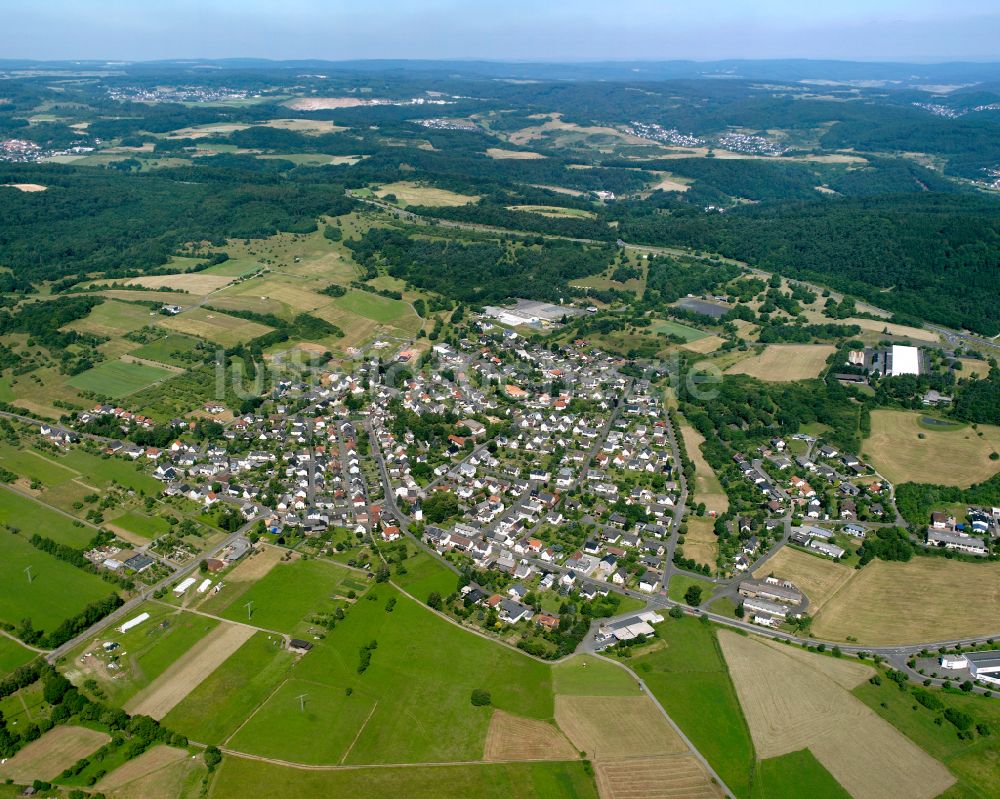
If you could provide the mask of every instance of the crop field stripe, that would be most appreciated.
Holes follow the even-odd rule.
[[[244,626],[231,624],[219,626],[172,665],[148,688],[128,703],[126,708],[133,715],[148,715],[159,720],[179,703],[245,642],[255,634],[255,630]]]

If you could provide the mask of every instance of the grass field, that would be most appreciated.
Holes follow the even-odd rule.
[[[265,325],[201,308],[196,308],[176,316],[162,317],[156,323],[175,332],[193,335],[227,347],[253,339],[271,331],[271,328]]]
[[[751,795],[752,799],[797,799],[806,794],[812,799],[850,799],[851,795],[838,783],[807,748],[781,756],[764,760],[759,763]]]
[[[508,210],[533,213],[552,218],[565,218],[592,219],[596,218],[596,213],[582,209],[543,205],[515,205],[513,206],[507,206]]]
[[[814,620],[813,628],[815,635],[830,640],[845,640],[848,635],[856,637],[860,643],[889,645],[953,639],[969,636],[994,634],[1000,617],[1000,563],[968,563],[941,558],[917,557],[906,563],[873,561],[858,572],[829,600]],[[947,602],[922,601],[926,597],[946,595],[950,598]]]
[[[682,338],[688,343],[708,337],[710,334],[706,332],[684,324],[671,320],[655,320],[648,330],[652,333],[664,333]]]
[[[87,317],[73,322],[66,326],[66,329],[89,333],[102,336],[116,336],[139,328],[150,323],[150,318],[156,316],[148,307],[112,300],[106,300],[94,308]]]
[[[762,579],[772,574],[777,577],[790,580],[804,592],[809,601],[808,614],[815,615],[844,584],[857,574],[854,569],[846,565],[799,551],[786,546],[765,563],[763,567],[753,574],[755,578]]]
[[[634,677],[623,669],[605,660],[589,656],[580,655],[552,666],[553,691],[559,695],[612,696],[624,696],[637,695],[641,692]]]
[[[683,753],[689,750],[683,740],[668,723],[654,703],[645,695],[629,697],[613,696],[606,697],[556,695],[555,717],[558,724],[577,748],[592,760],[611,760],[628,757],[639,757]]]
[[[179,730],[194,739],[211,744],[221,744],[230,738],[233,734],[286,678],[294,660],[293,654],[284,649],[279,638],[263,633],[258,633],[247,641],[164,717],[163,723],[171,729]]]
[[[217,627],[219,622],[213,619],[180,612],[157,603],[145,603],[126,619],[134,618],[144,611],[150,613],[150,618],[125,633],[112,629],[105,630],[99,638],[88,641],[74,651],[68,659],[67,674],[73,680],[95,679],[111,700],[120,704],[127,701],[158,679],[172,664],[181,659],[200,641]],[[119,643],[121,654],[119,661],[121,670],[110,671],[105,667],[106,660],[100,655],[86,657],[85,654],[99,652],[101,643],[110,640]]]
[[[853,696],[848,688],[809,661],[826,661],[823,656],[800,653],[800,657],[791,657],[781,645],[770,646],[753,637],[720,630],[719,641],[744,711],[758,756],[766,760],[808,748],[834,779],[856,799],[881,799],[889,795],[929,799],[938,796],[955,781],[944,766],[933,759]],[[858,668],[859,683],[869,671],[869,667],[842,661],[837,666]]]
[[[92,368],[69,379],[69,384],[81,390],[93,392],[97,395],[118,398],[135,392],[171,375],[170,371],[157,367],[121,360],[103,362]]]
[[[255,634],[253,628],[231,624],[218,624],[202,637],[179,658],[169,665],[157,679],[130,699],[124,708],[132,715],[145,715],[159,720],[176,706],[193,690]]]
[[[160,517],[146,515],[136,511],[130,511],[112,520],[113,524],[146,540],[151,540],[169,531],[170,525],[166,520]]]
[[[419,184],[407,181],[401,181],[385,185],[373,191],[376,196],[383,198],[390,194],[395,195],[398,205],[405,206],[452,207],[464,205],[475,202],[480,198],[475,195],[464,195],[447,190]]]
[[[546,158],[543,154],[531,151],[523,151],[509,150],[498,148],[488,148],[485,153],[490,157],[496,160],[535,160]]]
[[[248,622],[247,602],[253,602],[249,622],[266,629],[290,633],[295,632],[306,617],[314,613],[333,611],[339,598],[346,594],[347,589],[341,589],[341,582],[353,574],[348,569],[320,560],[298,560],[288,563],[279,563],[248,590],[223,607],[220,614],[225,618],[243,622]],[[226,602],[226,588],[218,595],[220,600]]]
[[[187,795],[185,788],[190,787],[191,777],[204,773],[205,769],[199,758],[192,758],[185,749],[156,745],[136,758],[129,761],[101,779],[94,788],[117,799],[178,799]]]
[[[29,662],[35,658],[37,654],[14,641],[4,636],[0,636],[0,677]]]
[[[761,353],[743,360],[726,370],[726,374],[745,374],[767,382],[786,382],[818,377],[826,367],[826,360],[835,351],[832,345],[792,344],[768,344]]]
[[[692,586],[698,586],[702,588],[702,602],[706,601],[711,595],[715,589],[715,585],[709,581],[682,574],[675,574],[671,577],[668,589],[668,596],[675,601],[681,602],[685,601],[685,592]]]
[[[380,769],[355,769],[343,771],[307,771],[255,761],[226,757],[214,785],[211,799],[243,799],[248,795],[261,795],[261,786],[266,786],[267,796],[320,796],[364,797],[370,799],[449,799],[597,799],[597,790],[584,765],[580,762],[479,764],[456,766],[434,766]]]
[[[871,436],[864,441],[863,451],[880,473],[893,482],[920,482],[965,487],[989,478],[1000,469],[1000,463],[989,459],[990,453],[1000,451],[1000,427],[978,424],[978,431],[971,428],[937,430],[921,424],[922,413],[897,410],[876,410],[871,413]]]
[[[191,273],[169,274],[135,278],[129,281],[127,285],[138,285],[153,289],[167,289],[186,292],[194,296],[203,296],[221,288],[231,281],[229,277],[204,271]]]
[[[405,561],[406,575],[394,575],[393,580],[396,584],[420,601],[425,602],[430,594],[436,591],[443,597],[447,597],[458,588],[458,575],[445,567],[440,561],[422,550],[418,550]]]
[[[705,504],[707,512],[715,511],[718,515],[726,512],[729,507],[728,499],[714,471],[705,459],[701,447],[705,440],[703,436],[697,430],[685,423],[680,425],[680,429],[688,456],[695,466],[695,475],[694,498],[696,502]],[[709,561],[703,561],[714,565],[714,558]],[[716,539],[713,532],[713,544]]]
[[[89,603],[105,598],[113,592],[113,587],[98,577],[73,566],[33,547],[25,537],[30,531],[17,536],[0,530],[0,620],[17,626],[25,618],[30,618],[36,630],[51,631],[67,618],[78,613]],[[30,583],[25,570],[31,568]]]
[[[188,336],[172,333],[128,353],[135,357],[176,366],[183,366],[187,363],[180,355],[193,352],[199,344],[198,340]]]
[[[909,338],[921,342],[937,343],[940,337],[931,331],[909,326],[891,323],[882,320],[861,318],[845,318],[841,323],[847,325],[857,324],[863,330],[878,333],[887,333],[894,336]]]
[[[334,299],[332,304],[337,307],[384,324],[392,324],[409,315],[416,316],[409,303],[384,297],[364,291],[350,290],[345,295]]]
[[[659,627],[660,634],[666,643],[665,647],[631,659],[629,664],[645,682],[649,689],[675,722],[731,789],[740,797],[748,797],[754,765],[754,749],[742,710],[715,637],[714,628],[691,618],[670,619]]]
[[[345,763],[413,763],[481,759],[489,721],[490,709],[471,706],[470,693],[476,687],[490,687],[494,707],[526,718],[549,719],[553,713],[550,667],[461,630],[383,584],[374,587],[347,611],[347,616],[295,666],[295,680],[310,683],[308,700],[315,709],[343,707],[344,700],[355,700],[372,712],[367,719],[351,711],[351,722],[336,730],[337,746],[350,749],[317,751],[316,722],[296,708],[287,713],[286,692],[268,699],[237,737],[253,754],[269,755],[272,751],[290,752],[296,745],[305,756],[346,758]],[[360,647],[376,639],[369,668],[362,674],[357,673]],[[392,613],[384,607],[390,598],[398,599]],[[261,723],[257,719],[274,719],[274,723]]]
[[[95,529],[74,521],[42,504],[5,489],[0,489],[0,524],[19,528],[29,536],[35,532],[61,543],[80,548],[86,545],[97,534]]]

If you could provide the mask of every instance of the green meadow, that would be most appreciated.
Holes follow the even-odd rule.
[[[98,577],[34,548],[26,539],[27,531],[18,536],[5,531],[0,531],[0,620],[17,626],[23,619],[30,618],[35,629],[51,631],[67,618],[78,613],[88,604],[113,594],[113,587]],[[31,580],[25,571],[30,566]]]
[[[268,795],[311,797],[315,796],[346,797],[364,796],[368,799],[492,799],[597,799],[596,787],[583,762],[478,764],[465,766],[434,766],[381,769],[355,769],[343,771],[307,771],[226,756],[213,787],[212,799],[240,799],[259,792],[266,785]]]
[[[29,537],[35,533],[75,548],[83,548],[94,537],[96,530],[72,519],[38,502],[5,489],[0,489],[0,524],[20,529],[23,535]]]
[[[347,611],[347,616],[294,667],[294,682],[269,698],[232,741],[233,747],[249,753],[315,763],[345,762],[352,764],[480,760],[491,710],[471,705],[470,696],[474,688],[489,687],[494,706],[518,715],[541,719],[552,718],[551,667],[463,630],[385,584],[379,584]],[[359,674],[362,647],[377,642],[367,669]],[[307,693],[305,710],[300,710],[296,697]],[[397,600],[391,611],[386,608],[390,599]]]
[[[159,380],[169,377],[172,373],[166,369],[120,360],[104,361],[94,367],[71,378],[68,383],[78,389],[113,398],[119,398],[135,392]]]
[[[669,619],[659,627],[659,633],[666,643],[666,647],[632,658],[629,662],[670,716],[738,797],[748,797],[755,765],[754,748],[745,719],[712,626],[691,617],[679,619]]]
[[[333,612],[349,589],[342,588],[342,582],[354,574],[346,568],[322,560],[298,560],[290,563],[278,563],[248,590],[238,595],[234,591],[229,605],[223,608],[220,615],[228,619],[250,623],[261,628],[293,633],[310,614]],[[217,596],[224,600],[226,588]],[[248,613],[247,603],[253,603]]]

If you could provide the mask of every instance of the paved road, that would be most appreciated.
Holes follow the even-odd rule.
[[[93,638],[97,633],[134,612],[137,607],[150,598],[161,588],[165,587],[187,576],[197,569],[200,560],[214,557],[238,537],[244,535],[263,517],[255,516],[240,528],[226,537],[223,541],[190,562],[174,570],[170,575],[144,590],[116,610],[59,647],[48,653],[47,660],[53,663],[80,644]]]

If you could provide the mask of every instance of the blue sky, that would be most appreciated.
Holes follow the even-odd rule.
[[[803,57],[872,60],[1000,60],[1000,0],[502,0],[495,2],[448,0],[37,0],[0,0],[0,58],[103,58],[137,60],[165,58],[242,57],[348,59],[361,58],[472,58],[557,61],[642,60]]]

